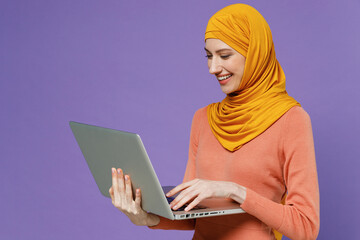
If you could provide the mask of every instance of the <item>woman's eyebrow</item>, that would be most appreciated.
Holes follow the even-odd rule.
[[[230,51],[233,49],[225,48],[221,48],[223,49],[219,49],[215,51],[215,53],[219,53],[223,51]],[[210,54],[211,52],[209,50],[204,47],[205,51],[209,52]]]

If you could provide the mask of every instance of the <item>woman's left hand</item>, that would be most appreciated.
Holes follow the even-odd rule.
[[[173,196],[175,194],[181,191],[181,193],[171,202],[170,207],[175,210],[179,208],[185,204],[189,202],[188,206],[185,209],[185,211],[189,211],[203,200],[207,198],[215,197],[220,198],[231,198],[241,204],[243,203],[246,197],[246,188],[237,184],[232,182],[220,181],[215,181],[198,179],[194,179],[194,180],[180,184],[166,194],[167,197]]]

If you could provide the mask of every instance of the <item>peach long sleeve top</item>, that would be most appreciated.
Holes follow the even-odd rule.
[[[272,228],[292,239],[316,239],[319,229],[319,192],[312,131],[310,117],[300,106],[293,107],[264,132],[234,152],[229,152],[221,146],[211,131],[207,118],[206,107],[199,109],[195,114],[193,119],[190,137],[189,157],[184,178],[184,182],[196,178],[223,181],[232,181],[247,188],[246,200],[240,205],[247,213],[241,214],[175,221],[160,217],[160,223],[151,229],[164,229],[195,230],[193,239],[219,239],[223,240],[244,239],[274,239]],[[281,200],[285,193],[288,193],[285,205],[281,204]]]

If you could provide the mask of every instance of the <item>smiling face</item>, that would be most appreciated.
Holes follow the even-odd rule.
[[[232,93],[238,89],[244,72],[246,58],[235,50],[222,41],[218,39],[210,39],[212,38],[206,40],[205,45],[205,50],[207,55],[208,61],[209,73],[215,75],[221,87],[222,91],[226,94]]]

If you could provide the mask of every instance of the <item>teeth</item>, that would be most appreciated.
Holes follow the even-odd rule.
[[[229,75],[224,76],[220,77],[218,77],[216,78],[220,81],[227,79],[233,75],[231,74]]]

